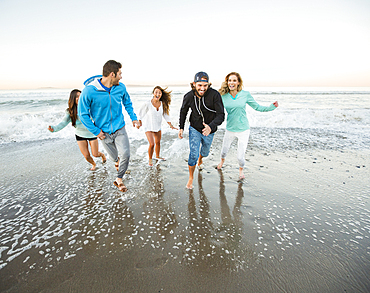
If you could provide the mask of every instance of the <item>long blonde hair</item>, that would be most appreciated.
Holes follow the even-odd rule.
[[[228,80],[231,75],[235,75],[237,77],[239,84],[237,88],[237,92],[240,92],[242,90],[243,86],[243,81],[239,73],[235,72],[231,72],[225,77],[225,81],[223,83],[222,81],[221,88],[220,87],[219,92],[222,96],[230,91],[228,85]]]
[[[162,95],[160,99],[158,100],[162,101],[163,108],[163,112],[168,115],[169,115],[169,106],[171,103],[171,92],[173,91],[168,91],[166,86],[164,89],[159,86],[155,86],[152,92],[154,95],[154,91],[157,89],[159,89],[162,93]]]

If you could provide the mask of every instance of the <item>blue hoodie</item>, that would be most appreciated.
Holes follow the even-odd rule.
[[[90,132],[97,136],[101,130],[106,133],[112,134],[119,129],[125,126],[124,116],[122,110],[122,104],[123,104],[132,121],[138,120],[134,111],[130,97],[124,84],[120,83],[118,85],[112,86],[110,92],[106,91],[99,82],[101,76],[97,76],[94,78],[90,78],[85,83],[86,86],[81,93],[78,104],[78,115],[81,121]]]

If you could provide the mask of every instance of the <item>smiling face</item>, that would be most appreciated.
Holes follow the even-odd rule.
[[[119,85],[119,82],[122,78],[122,72],[120,68],[117,73],[118,74],[114,74],[112,71],[111,75],[112,73],[112,81],[113,85]]]
[[[157,100],[159,100],[162,96],[162,91],[160,89],[156,88],[153,93],[153,98]]]
[[[198,97],[203,97],[207,90],[208,90],[209,84],[207,81],[201,81],[203,82],[199,82],[193,83],[193,84],[196,90],[196,95],[197,93]]]
[[[235,91],[237,90],[240,83],[237,76],[235,75],[230,75],[227,82],[228,84],[229,90],[231,91]]]

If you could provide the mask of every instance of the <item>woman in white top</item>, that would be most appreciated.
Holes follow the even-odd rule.
[[[167,91],[167,88],[163,89],[159,86],[156,86],[153,90],[153,98],[142,106],[138,114],[140,126],[143,125],[149,144],[148,152],[149,158],[149,166],[153,166],[153,154],[155,148],[156,158],[158,160],[165,160],[159,156],[160,152],[161,128],[162,120],[162,116],[172,129],[176,129],[170,121],[169,110],[169,106],[171,102],[171,91]]]

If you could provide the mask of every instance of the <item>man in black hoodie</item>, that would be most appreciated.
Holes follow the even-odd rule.
[[[191,109],[189,133],[189,142],[190,152],[188,161],[189,175],[189,179],[186,188],[191,189],[193,188],[193,178],[195,169],[197,162],[199,168],[202,169],[203,158],[208,156],[213,139],[214,134],[217,130],[217,126],[221,125],[224,120],[224,109],[221,96],[218,92],[210,87],[208,74],[204,72],[198,72],[195,76],[193,84],[191,83],[192,90],[184,96],[183,103],[180,112],[180,120],[179,122],[180,128],[178,136],[182,140],[186,117],[189,109]]]

